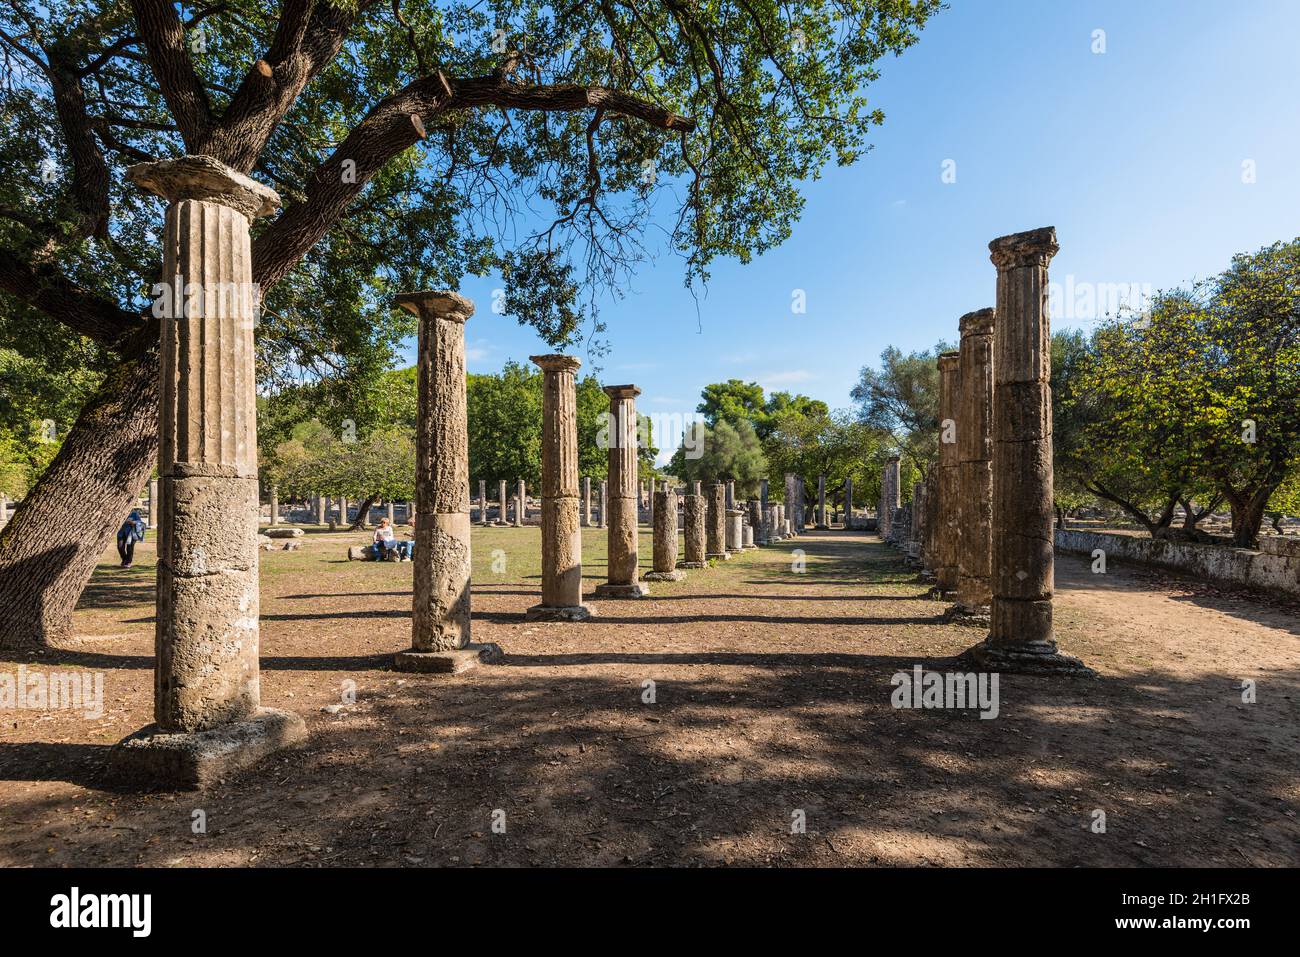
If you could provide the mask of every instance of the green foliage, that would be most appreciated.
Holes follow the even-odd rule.
[[[891,345],[881,353],[879,370],[865,366],[850,394],[857,406],[860,422],[882,435],[889,436],[903,460],[907,477],[917,473],[926,474],[938,455],[939,409],[939,379],[937,357],[955,347],[942,341],[932,349],[905,354]],[[874,477],[874,487],[879,490],[879,475]]]
[[[703,452],[698,458],[675,457],[669,469],[687,482],[696,481],[706,482],[735,480],[738,495],[746,496],[757,493],[759,480],[767,475],[768,465],[755,429],[749,420],[741,419],[736,425],[722,419],[712,426],[696,422],[693,439]]]

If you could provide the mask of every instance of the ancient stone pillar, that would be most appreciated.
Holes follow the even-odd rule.
[[[761,541],[764,522],[761,502],[755,498],[748,501],[748,526],[752,531],[751,545],[756,548]]]
[[[148,483],[148,528],[153,529],[158,528],[159,510],[160,506],[158,480],[154,479]],[[275,506],[276,500],[274,487],[272,493],[272,515],[270,524],[275,525],[277,521]],[[6,508],[0,511],[0,528],[5,524],[7,517],[7,499]]]
[[[596,588],[596,596],[621,598],[642,597],[648,593],[648,588],[638,579],[638,529],[637,498],[638,440],[635,398],[641,392],[635,385],[616,385],[603,388],[610,399],[608,438],[608,489],[610,513],[607,536],[607,557],[608,579]]]
[[[746,549],[757,547],[754,541],[754,527],[746,523],[742,529],[742,547]]]
[[[189,156],[130,166],[126,178],[167,201],[162,250],[163,313],[160,325],[161,387],[159,445],[161,519],[158,543],[155,684],[155,721],[114,748],[113,771],[121,778],[177,787],[198,787],[305,736],[305,726],[297,714],[260,707],[258,533],[260,515],[256,431],[254,326],[259,297],[251,278],[250,222],[280,205],[276,192],[208,156]]]
[[[921,560],[924,531],[924,526],[926,521],[925,510],[925,483],[921,481],[914,482],[912,497],[912,518],[907,546],[907,557],[910,564],[919,564]]]
[[[734,480],[728,479],[726,482],[726,508],[729,510],[735,508],[736,499],[735,498],[735,485]]]
[[[817,529],[825,529],[829,528],[826,511],[826,478],[824,474],[819,474],[818,479],[818,507],[815,521]]]
[[[508,485],[506,480],[500,479],[498,482],[498,518],[496,524],[499,526],[505,526],[509,524],[508,515],[508,496],[507,489]]]
[[[969,651],[971,660],[989,670],[1061,673],[1089,673],[1079,660],[1058,653],[1053,631],[1053,531],[1052,414],[1050,389],[1051,343],[1048,303],[1048,265],[1058,249],[1054,228],[1049,227],[998,238],[988,246],[997,272],[996,318],[993,336],[993,366],[991,627],[987,640]]]
[[[607,480],[602,480],[600,484],[599,519],[599,527],[606,527],[607,523],[608,493]]]
[[[9,519],[8,510],[9,501],[6,495],[0,494],[0,528],[2,528],[7,524]],[[150,527],[153,526],[154,502],[156,502],[156,495],[150,504]]]
[[[738,508],[725,509],[726,515],[725,536],[726,550],[731,553],[743,551],[743,520],[744,512]]]
[[[844,520],[843,525],[846,530],[854,528],[853,513],[853,482],[851,477],[846,479],[845,483],[844,502]]]
[[[706,554],[709,559],[727,560],[726,537],[725,484],[716,481],[708,488],[706,527]]]
[[[488,525],[487,511],[486,484],[486,480],[479,480],[478,486],[479,488],[479,521],[481,525]]]
[[[960,532],[959,498],[961,493],[956,435],[960,382],[959,353],[948,352],[938,356],[940,437],[936,467],[938,482],[937,506],[934,517],[937,524],[936,533],[935,596],[944,598],[953,597],[958,583],[958,543]]]
[[[897,455],[888,460],[882,473],[880,505],[878,512],[878,533],[883,540],[888,540],[892,532],[892,523],[893,513],[900,505],[900,460]]]
[[[395,501],[386,501],[386,516],[389,521],[390,525],[394,525],[396,521]],[[342,506],[343,499],[340,497],[340,523],[346,523],[346,518]]]
[[[966,616],[987,616],[991,602],[990,569],[991,555],[992,457],[991,415],[993,395],[993,374],[992,361],[994,310],[988,308],[965,314],[960,321],[959,373],[960,399],[956,421],[959,492],[958,578],[956,610]]]
[[[339,508],[340,524],[345,526],[349,525],[349,505],[346,496],[340,496],[339,501]]]
[[[664,490],[655,492],[653,538],[653,570],[645,576],[648,580],[661,581],[677,581],[685,577],[684,573],[677,570],[678,496],[671,486],[666,486]]]
[[[648,522],[653,528],[656,487],[657,486],[656,479],[652,477],[648,482],[647,512],[648,516]]]
[[[514,521],[515,527],[522,527],[524,523],[526,516],[527,501],[525,480],[519,479],[516,484],[516,507]]]
[[[328,497],[322,494],[318,494],[316,498],[316,524],[324,526],[327,522],[327,517]]]
[[[588,527],[592,525],[591,492],[591,478],[585,475],[582,479],[582,494],[581,517],[581,523],[583,527]]]
[[[699,496],[703,496],[702,487],[702,481],[696,480],[691,483],[692,492],[690,493]]]
[[[457,673],[484,661],[498,660],[501,652],[495,645],[471,644],[471,549],[464,325],[475,310],[471,301],[455,293],[427,291],[397,295],[396,303],[419,317],[417,368],[416,490],[415,546],[413,556],[412,648],[396,655],[394,665],[398,671]]]
[[[683,568],[707,568],[706,531],[706,518],[707,508],[703,496],[696,494],[683,495],[684,554],[684,558],[679,566]]]
[[[576,357],[552,354],[530,357],[543,371],[542,507],[542,601],[527,611],[527,620],[556,620],[579,621],[589,618],[595,609],[582,604],[581,581],[581,529],[578,518],[578,465],[575,373],[581,363]]]
[[[761,521],[758,531],[758,543],[764,545],[768,543],[770,532],[770,526],[767,519],[769,503],[769,480],[765,477],[760,480],[759,489],[759,502]]]

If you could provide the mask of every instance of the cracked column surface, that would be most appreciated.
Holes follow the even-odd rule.
[[[961,490],[958,465],[958,449],[956,438],[960,384],[959,353],[949,352],[939,356],[937,361],[939,373],[940,435],[939,451],[937,463],[938,483],[936,545],[937,543],[936,594],[949,598],[956,591],[958,580],[958,543],[960,535],[959,505]]]
[[[957,426],[958,478],[960,487],[959,512],[957,611],[968,616],[987,617],[991,600],[990,582],[992,485],[991,456],[992,452],[991,417],[993,394],[992,354],[995,314],[993,309],[987,308],[963,315],[960,321],[959,373],[960,391]]]
[[[968,657],[980,666],[997,671],[1069,674],[1091,674],[1079,660],[1058,653],[1053,631],[1053,500],[1050,318],[1048,312],[1048,267],[1058,248],[1054,227],[1048,227],[998,238],[989,244],[991,259],[997,270],[996,318],[993,336],[993,362],[991,624],[987,641],[971,649]]]
[[[729,556],[726,549],[726,514],[725,501],[726,487],[722,482],[714,482],[707,490],[706,543],[706,554],[709,559],[727,560]]]
[[[422,291],[398,295],[397,304],[418,316],[415,541],[413,556],[412,649],[396,655],[395,668],[402,671],[456,673],[483,661],[500,657],[497,646],[471,644],[471,551],[468,436],[464,326],[475,310],[471,301],[453,292]]]
[[[208,156],[188,156],[129,167],[128,180],[168,201],[162,240],[163,285],[171,291],[161,322],[160,474],[155,677],[155,724],[123,741],[115,751],[116,769],[126,777],[146,777],[157,783],[193,787],[304,736],[304,726],[297,714],[260,708],[258,527],[259,521],[254,330],[259,297],[251,278],[250,221],[273,212],[280,204],[276,192]]]
[[[581,528],[579,521],[577,427],[575,373],[582,363],[576,357],[556,354],[529,357],[543,372],[543,409],[541,513],[542,543],[542,601],[526,611],[528,620],[556,620],[579,621],[589,618],[595,609],[582,603]]]
[[[704,497],[696,492],[683,496],[684,556],[680,568],[707,568],[706,535],[706,517],[707,509]]]
[[[678,494],[670,485],[656,492],[653,534],[653,569],[645,578],[656,581],[678,581],[685,577],[685,573],[677,570],[678,539]]]
[[[609,520],[607,524],[607,581],[596,587],[596,597],[631,598],[644,597],[649,588],[639,580],[638,567],[638,437],[635,397],[641,393],[638,387],[629,384],[606,386],[603,391],[609,396],[608,485]],[[653,522],[653,507],[649,514]]]

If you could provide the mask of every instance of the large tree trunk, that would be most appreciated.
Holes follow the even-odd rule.
[[[70,633],[72,612],[103,551],[111,543],[156,464],[158,450],[159,364],[156,352],[142,358],[123,361],[113,368],[67,435],[58,454],[0,534],[0,648],[14,649],[41,645]]]
[[[1255,548],[1267,503],[1273,491],[1272,486],[1255,490],[1253,494],[1230,495],[1231,509],[1232,540],[1234,547],[1245,548]]]

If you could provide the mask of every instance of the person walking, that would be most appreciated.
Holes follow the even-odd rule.
[[[122,568],[131,568],[133,561],[133,555],[135,543],[145,540],[146,526],[138,510],[132,510],[128,518],[120,528],[117,534],[116,542]]]

